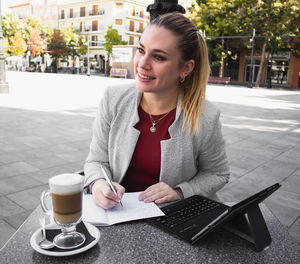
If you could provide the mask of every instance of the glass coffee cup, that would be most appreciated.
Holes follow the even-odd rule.
[[[54,239],[53,242],[56,247],[63,249],[69,249],[76,248],[83,244],[86,239],[84,235],[76,231],[76,225],[81,221],[82,213],[82,201],[84,182],[84,177],[78,174],[60,174],[49,179],[49,184],[50,190],[43,191],[41,195],[41,204],[42,208],[45,213],[50,214],[53,210],[53,217],[56,223],[61,227],[62,233],[58,234]],[[52,197],[52,209],[47,208],[46,198],[50,196]]]

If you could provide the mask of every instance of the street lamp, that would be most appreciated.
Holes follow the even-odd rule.
[[[87,61],[87,65],[88,63],[87,68],[87,76],[90,76],[90,57],[89,59],[90,47],[89,49],[90,45],[90,37],[88,34],[88,48]]]
[[[254,77],[254,68],[253,64],[254,56],[255,40],[255,29],[253,29],[253,34],[251,40],[250,38],[251,47],[252,45],[251,54],[250,70],[249,75],[249,87],[251,88],[253,87]]]
[[[3,39],[2,24],[1,7],[1,0],[0,2],[0,93],[8,93],[9,91],[9,86],[7,82],[6,83],[5,65],[5,60],[3,44]]]

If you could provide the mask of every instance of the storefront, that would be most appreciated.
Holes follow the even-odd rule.
[[[262,75],[263,84],[269,88],[274,87],[283,87],[300,88],[299,83],[300,59],[299,55],[296,56],[290,52],[277,52],[272,55],[265,66]],[[253,64],[251,68],[251,57],[246,55],[245,60],[244,75],[243,82],[248,83],[255,83],[259,70],[261,60],[261,56],[253,56]],[[252,76],[251,73],[251,69],[252,71]],[[241,80],[238,81],[241,82]]]

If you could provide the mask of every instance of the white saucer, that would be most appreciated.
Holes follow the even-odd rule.
[[[99,241],[100,237],[100,232],[98,228],[88,223],[85,223],[85,225],[90,234],[95,238],[92,242],[84,247],[68,251],[62,252],[56,252],[48,250],[41,249],[38,244],[42,239],[42,235],[41,228],[35,231],[33,235],[31,236],[30,243],[33,249],[38,252],[45,255],[52,256],[58,256],[56,257],[63,256],[68,256],[78,254],[83,252],[93,247]],[[58,228],[58,226],[54,224],[50,225],[48,225],[47,228],[52,229]]]

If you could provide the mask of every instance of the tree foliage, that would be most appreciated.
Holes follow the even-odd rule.
[[[88,38],[89,37],[85,36],[86,37],[80,36],[78,42],[77,56],[78,55],[83,55],[87,54],[88,50],[87,44],[86,43],[88,42]]]
[[[33,56],[38,56],[42,53],[44,49],[43,44],[41,40],[41,34],[39,30],[35,28],[32,32],[30,38],[29,43],[30,47],[30,51]]]
[[[211,56],[215,56],[220,58],[220,69],[219,76],[223,77],[224,73],[224,60],[227,56],[231,54],[230,50],[225,49],[225,41],[224,36],[240,34],[239,27],[239,21],[237,17],[238,9],[234,2],[235,1],[212,0],[208,0],[204,1],[198,0],[196,4],[195,2],[190,10],[190,17],[197,26],[199,30],[203,32],[205,31],[208,36],[216,36],[221,37],[221,41],[211,41],[208,43],[210,52],[212,53]]]
[[[2,18],[1,24],[2,22],[3,36],[9,41],[5,43],[5,47],[13,46],[17,42],[12,43],[11,40],[13,36],[17,33],[18,37],[18,42],[21,43],[25,42],[27,46],[34,40],[35,43],[44,41],[46,43],[47,37],[54,30],[49,27],[42,26],[39,20],[31,17],[26,17],[23,19],[14,18],[10,13]],[[11,48],[7,48],[7,55],[11,54],[15,54],[15,50],[12,52]],[[28,49],[24,50],[22,46],[18,51],[18,52],[23,49],[25,53]],[[40,40],[37,39],[39,38],[36,32],[39,32]],[[33,50],[38,51],[37,45]],[[20,42],[20,38],[24,40]],[[18,54],[21,55],[23,54]]]
[[[7,37],[4,37],[3,39],[4,53],[5,56],[9,56],[9,42]]]
[[[30,50],[33,56],[40,55],[43,51],[43,44],[48,43],[47,50],[50,50],[52,58],[57,59],[66,57],[86,54],[87,50],[87,46],[83,37],[71,27],[66,28],[62,27],[61,30],[55,30],[51,27],[47,27],[42,25],[39,20],[31,17],[26,17],[23,19],[14,18],[9,14],[1,18],[2,27],[5,43],[5,47],[8,47],[18,45],[22,45],[17,49],[5,48],[5,55],[16,54],[23,55],[28,50],[24,45],[30,46]]]
[[[33,18],[29,16],[26,16],[25,18],[21,20],[22,30],[21,29],[23,39],[27,42],[29,42],[30,38],[31,38],[32,32],[36,30],[40,32],[43,31],[44,27],[41,25],[40,20]]]
[[[209,35],[214,36],[229,35],[237,33],[238,27],[238,19],[236,19],[237,13],[237,8],[233,1],[214,0],[200,1],[198,0],[199,3],[194,3],[190,11],[190,17],[197,26],[199,30],[205,30]]]
[[[11,54],[16,55],[23,55],[27,49],[27,45],[24,39],[22,38],[20,33],[18,32],[17,31],[14,35],[9,38],[9,41],[11,46],[9,50]]]
[[[122,42],[121,37],[116,29],[113,29],[112,26],[109,26],[107,30],[105,37],[104,35],[105,41],[106,42],[104,45],[105,49],[109,58],[112,53],[112,46],[115,45],[127,45],[127,41],[123,41]]]
[[[19,19],[15,18],[13,18],[11,14],[7,14],[9,15],[3,16],[1,22],[2,24],[3,36],[8,38],[15,35],[15,33],[19,31],[21,27],[21,22]]]
[[[74,58],[75,56],[82,55],[86,54],[88,49],[87,46],[86,41],[87,43],[87,35],[86,37],[82,36],[75,31],[74,31],[72,26],[68,27],[69,28],[63,27],[61,29],[61,36],[63,37],[66,47],[68,54]]]
[[[51,38],[51,43],[48,44],[48,48],[47,48],[50,53],[51,57],[56,61],[61,58],[64,58],[68,56],[68,49],[66,45],[66,43],[60,30],[55,28],[53,34]]]

